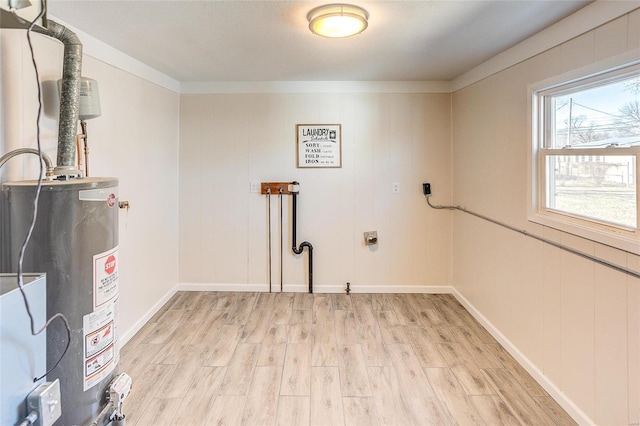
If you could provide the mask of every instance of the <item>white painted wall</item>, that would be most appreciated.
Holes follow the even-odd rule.
[[[131,201],[132,211],[121,216],[122,329],[133,333],[181,282],[184,288],[267,289],[266,198],[249,192],[249,181],[300,180],[299,242],[306,238],[315,245],[315,285],[321,289],[340,291],[348,280],[356,291],[422,291],[453,284],[458,292],[512,344],[556,394],[575,417],[601,424],[639,423],[640,398],[640,282],[466,215],[427,209],[420,191],[420,182],[431,181],[436,203],[455,203],[640,271],[639,258],[526,222],[527,129],[526,85],[637,46],[640,39],[640,15],[637,11],[535,56],[515,59],[509,50],[452,82],[455,94],[366,93],[310,94],[303,93],[176,95],[180,84],[145,68],[93,39],[87,39],[93,56],[85,55],[85,74],[100,81],[103,116],[89,123],[93,174],[119,176],[122,198]],[[0,30],[0,49],[0,152],[34,144],[35,94],[23,31]],[[343,125],[343,168],[336,170],[301,170],[295,168],[295,123],[338,122]],[[289,204],[285,203],[284,289],[304,290],[306,262],[289,254]],[[605,20],[629,2],[595,2],[560,25],[579,32],[594,20]],[[62,47],[57,42],[40,40],[38,52],[44,80],[59,77]],[[36,167],[34,159],[22,158],[3,168],[0,180],[34,178]],[[556,27],[521,43],[525,51],[562,38],[566,32]],[[54,156],[56,118],[42,119],[45,150]],[[380,246],[374,252],[362,246],[362,231],[375,229],[380,232]],[[401,194],[391,195],[391,182],[401,182]],[[277,253],[273,265],[274,284],[279,280]],[[276,219],[278,202],[273,198],[272,214]],[[279,253],[277,237],[272,248]]]
[[[119,179],[120,199],[129,201],[132,209],[120,211],[120,326],[126,340],[169,295],[177,281],[178,211],[178,179],[179,95],[84,54],[83,75],[98,80],[101,98],[102,116],[88,122],[91,176],[114,176]],[[1,73],[1,112],[0,153],[20,147],[36,147],[37,90],[24,30],[4,30],[0,31]],[[57,117],[56,102],[51,102],[55,81],[61,76],[63,47],[61,43],[34,33],[33,37],[45,100],[46,115],[41,120],[43,150],[55,159],[57,139]],[[37,178],[37,157],[22,156],[12,160],[0,170],[0,181]]]
[[[453,283],[457,291],[527,359],[542,377],[576,405],[565,404],[565,408],[585,421],[605,425],[638,424],[640,414],[640,281],[463,213],[455,212],[453,216]],[[640,257],[527,222],[527,154],[528,148],[527,85],[639,47],[640,43],[640,9],[597,28],[457,91],[453,95],[452,153],[454,168],[454,202],[471,210],[635,270],[640,270]]]
[[[249,193],[251,181],[299,181],[298,214],[298,243],[308,239],[314,246],[314,288],[319,291],[343,291],[346,282],[351,282],[353,291],[419,291],[450,284],[450,216],[436,214],[428,208],[421,191],[421,182],[430,181],[448,200],[450,192],[450,94],[372,93],[272,93],[260,94],[183,95],[181,102],[180,165],[180,281],[185,288],[249,289],[268,290],[267,196]],[[342,124],[342,169],[296,169],[296,125],[305,123]],[[307,282],[306,260],[291,254],[290,217],[290,199],[285,196],[283,273],[285,290],[304,291]],[[273,280],[279,291],[279,264],[278,197],[272,197],[272,258]],[[379,244],[374,250],[364,246],[363,231],[378,230]],[[400,183],[400,194],[392,194],[392,182]]]

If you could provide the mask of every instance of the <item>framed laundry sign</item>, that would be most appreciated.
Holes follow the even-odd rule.
[[[341,168],[341,124],[299,124],[296,126],[297,132],[297,168]]]

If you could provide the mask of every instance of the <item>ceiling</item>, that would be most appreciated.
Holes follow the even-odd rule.
[[[307,13],[312,8],[326,3],[315,1],[128,0],[48,0],[49,14],[181,82],[270,81],[449,81],[590,3],[584,0],[536,1],[372,1],[348,0],[368,10],[370,16],[368,29],[360,35],[344,39],[329,39],[314,35],[308,30]]]

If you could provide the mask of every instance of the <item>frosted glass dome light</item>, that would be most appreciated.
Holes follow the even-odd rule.
[[[363,9],[357,6],[342,4],[329,4],[312,9],[307,15],[309,23],[309,29],[315,34],[326,37],[335,38],[347,37],[359,34],[367,28],[368,24],[368,13]]]

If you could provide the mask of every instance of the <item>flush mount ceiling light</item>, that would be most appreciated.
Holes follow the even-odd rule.
[[[329,4],[312,9],[307,15],[309,23],[309,29],[315,34],[326,37],[336,38],[347,37],[359,34],[367,28],[368,24],[368,13],[363,9],[357,6],[345,4]]]
[[[31,2],[28,0],[9,0],[8,2],[10,11],[11,10],[18,10],[31,6]]]

